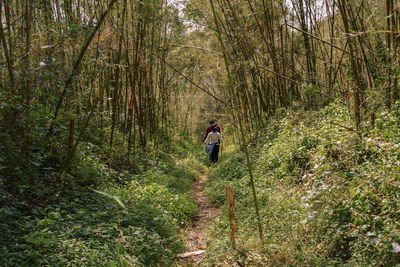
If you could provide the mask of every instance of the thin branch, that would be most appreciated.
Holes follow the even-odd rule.
[[[108,6],[106,10],[101,16],[96,26],[93,30],[81,49],[80,53],[78,57],[68,78],[65,83],[64,88],[62,92],[56,107],[55,113],[51,122],[48,132],[46,136],[48,136],[52,133],[54,125],[54,123],[57,118],[64,99],[66,93],[72,82],[74,77],[80,66],[80,64],[92,40],[96,34],[103,23],[106,17],[112,8],[113,6],[117,1],[118,0],[111,0],[108,5]]]
[[[326,44],[330,46],[339,50],[348,55],[351,55],[351,53],[338,46],[320,38],[308,32],[304,31],[301,29],[289,24],[283,24],[291,28],[301,32],[308,35],[313,38]],[[380,68],[377,65],[368,61],[363,58],[359,57],[356,58],[360,60],[361,60],[367,64],[371,65],[375,67]]]

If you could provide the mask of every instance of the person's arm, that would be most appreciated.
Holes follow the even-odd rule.
[[[210,134],[207,134],[207,136],[205,140],[205,143],[208,144],[210,139]]]
[[[206,140],[207,137],[210,131],[209,130],[210,127],[209,126],[206,130],[206,132],[203,138],[203,141]]]
[[[220,134],[222,138],[222,131],[220,126],[217,126],[218,131]]]

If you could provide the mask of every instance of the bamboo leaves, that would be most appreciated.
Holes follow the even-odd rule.
[[[108,198],[112,199],[116,201],[118,205],[125,209],[126,209],[125,205],[124,204],[120,198],[118,196],[109,194],[105,192],[96,190],[92,190],[95,192]]]

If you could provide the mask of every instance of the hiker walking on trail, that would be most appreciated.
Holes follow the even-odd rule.
[[[218,162],[218,157],[220,146],[221,140],[222,142],[222,137],[220,133],[219,134],[218,129],[215,125],[214,127],[212,127],[211,131],[207,136],[205,142],[207,145],[206,150],[209,155],[209,160],[211,163],[215,163]]]
[[[206,129],[206,132],[203,138],[203,141],[206,140],[207,137],[210,132],[212,132],[212,128],[214,127],[216,128],[218,133],[222,134],[221,131],[221,129],[214,120],[212,120],[209,122],[210,126]]]

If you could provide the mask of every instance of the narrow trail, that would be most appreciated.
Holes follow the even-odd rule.
[[[205,195],[203,191],[203,187],[208,179],[208,175],[202,175],[194,185],[192,190],[192,194],[198,206],[199,212],[193,223],[189,227],[184,230],[186,253],[204,250],[206,250],[206,245],[207,237],[206,230],[209,225],[210,221],[220,214],[220,209],[214,208],[210,203],[208,199]],[[206,255],[206,252],[201,254],[184,257],[180,257],[178,262],[178,266],[198,266],[204,259]]]

